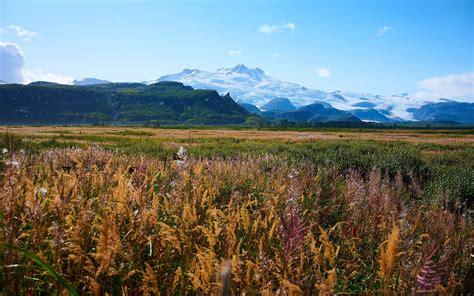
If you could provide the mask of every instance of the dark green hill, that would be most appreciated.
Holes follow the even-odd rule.
[[[229,95],[221,96],[215,91],[207,90],[196,90],[177,82],[160,82],[149,86],[138,83],[114,83],[86,86],[69,86],[56,84],[36,83],[28,85],[10,84],[0,85],[0,124],[82,124],[104,123],[117,124],[203,124],[212,125],[241,124],[250,116],[249,112],[234,102]]]
[[[248,103],[242,103],[244,102],[238,104],[241,106],[249,112],[255,114],[260,114],[261,112],[261,110],[256,106],[252,104]]]
[[[303,122],[307,123],[326,122],[338,121],[345,122],[360,122],[360,119],[347,112],[336,109],[330,106],[329,104],[320,102],[321,103],[316,103],[302,107],[294,111],[286,112],[279,114],[277,118],[295,122]]]
[[[295,107],[288,98],[276,98],[271,100],[263,106],[262,107],[261,109],[267,111],[282,111],[280,112],[292,111],[296,109]]]

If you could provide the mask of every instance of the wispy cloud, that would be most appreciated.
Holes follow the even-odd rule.
[[[227,49],[227,53],[229,56],[236,57],[234,56],[239,56],[243,55],[243,52],[238,50],[230,49],[228,51]]]
[[[332,72],[329,69],[321,67],[321,68],[314,69],[315,73],[320,77],[324,78],[328,78],[332,76]]]
[[[290,22],[288,23],[283,23],[279,25],[274,25],[264,24],[259,27],[257,31],[261,33],[268,34],[274,33],[281,32],[286,30],[293,31],[296,29],[296,25],[294,23]]]
[[[29,41],[32,37],[38,36],[38,33],[36,32],[30,31],[21,27],[17,25],[12,25],[8,26],[8,28],[13,31],[16,35],[25,41]]]
[[[474,102],[474,72],[468,72],[470,73],[457,74],[426,79],[419,82],[417,84],[419,91],[415,93],[413,97],[416,99],[438,99],[442,98],[447,99],[454,99],[462,101]]]
[[[380,37],[393,30],[392,29],[390,26],[384,26],[379,28],[378,29],[375,36]]]
[[[273,58],[277,58],[281,57],[281,54],[277,52],[273,52],[275,53],[271,53],[270,52],[269,57]]]

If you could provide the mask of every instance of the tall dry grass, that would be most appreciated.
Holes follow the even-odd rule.
[[[469,278],[472,220],[464,213],[454,213],[443,207],[443,195],[428,201],[417,199],[418,184],[408,183],[399,176],[389,180],[376,169],[367,178],[351,170],[346,176],[305,162],[291,164],[272,156],[199,159],[178,155],[178,161],[166,162],[151,158],[126,156],[95,148],[85,149],[52,149],[29,155],[9,151],[1,178],[1,240],[36,254],[72,283],[82,294],[165,295],[230,293],[235,294],[294,295],[333,294],[338,292],[393,293],[405,294],[425,291],[416,280],[421,276],[425,286],[453,293],[461,293]],[[64,287],[50,279],[14,250],[3,249],[1,288],[4,295],[63,292]],[[435,283],[420,273],[429,260],[440,270]]]

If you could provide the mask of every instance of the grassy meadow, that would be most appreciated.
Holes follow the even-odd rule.
[[[474,291],[474,227],[474,132],[470,130],[360,130],[354,129],[286,130],[165,129],[112,127],[3,127],[0,137],[0,249],[0,295],[64,294],[97,295],[235,295],[432,294],[467,294]]]

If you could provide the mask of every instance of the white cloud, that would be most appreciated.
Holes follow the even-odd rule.
[[[17,44],[0,42],[0,80],[10,83],[23,83],[23,78],[22,69],[23,71],[25,57],[21,49]]]
[[[390,26],[385,26],[378,28],[378,29],[375,36],[380,37],[389,32],[393,30],[392,29]]]
[[[236,57],[234,56],[239,56],[243,55],[243,52],[238,50],[229,49],[228,51],[227,49],[227,53],[229,56]]]
[[[284,25],[284,28],[291,30],[295,30],[296,29],[296,25],[295,24],[290,22],[291,23],[286,23],[288,24]]]
[[[474,102],[474,71],[469,73],[458,74],[431,78],[423,80],[417,83],[419,91],[415,93],[413,97],[416,99],[428,100],[444,98],[445,99],[453,99],[463,101]]]
[[[268,55],[272,58],[277,58],[281,57],[281,54],[277,52],[273,53],[271,53]]]
[[[8,43],[0,42],[0,80],[10,83],[29,83],[35,81],[46,81],[64,84],[71,84],[74,79],[72,76],[67,76],[48,73],[41,70],[35,71],[24,69],[24,66],[26,58],[20,46],[14,43]]]
[[[51,73],[47,73],[42,70],[37,70],[33,71],[24,69],[23,72],[24,83],[29,83],[35,81],[44,81],[57,83],[62,84],[72,84],[74,80],[74,77],[70,76],[60,75]]]
[[[273,25],[265,24],[261,25],[258,29],[258,32],[262,33],[267,34],[275,33],[285,31],[283,30],[288,30],[293,31],[296,29],[296,25],[294,23],[290,22],[288,23],[283,23],[279,25]]]
[[[7,27],[15,32],[17,36],[21,38],[25,41],[29,41],[32,37],[38,36],[38,33],[25,29],[17,25],[11,25]]]
[[[268,34],[273,32],[276,31],[276,28],[273,28],[272,26],[265,24],[263,25],[262,25],[258,28],[258,32]]]
[[[332,74],[330,70],[326,68],[321,68],[323,67],[316,69],[314,70],[318,76],[322,77],[323,78],[329,78]]]

